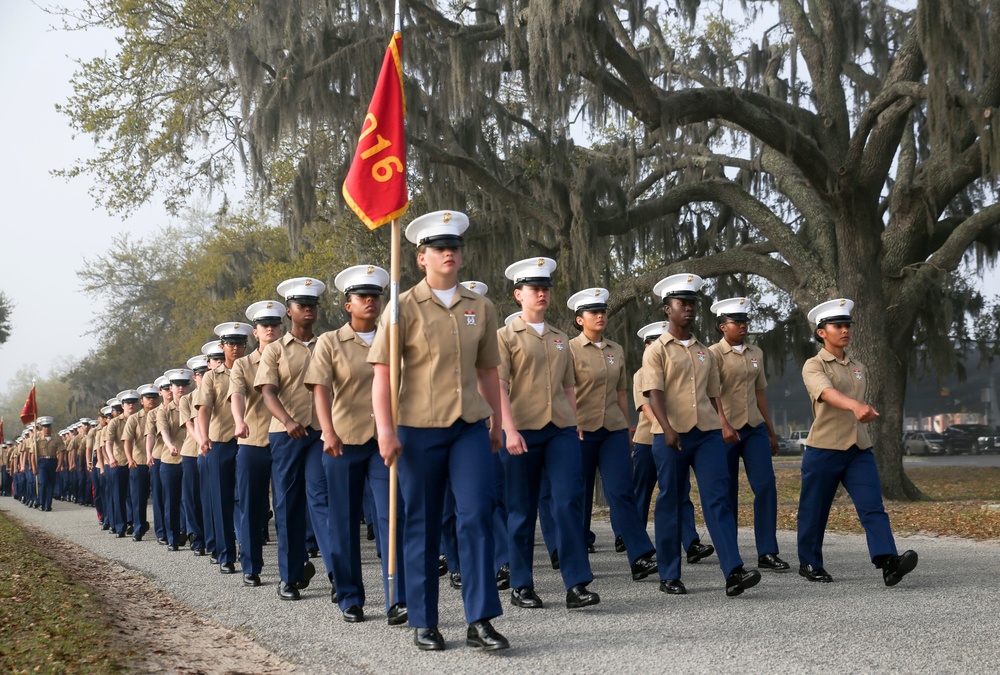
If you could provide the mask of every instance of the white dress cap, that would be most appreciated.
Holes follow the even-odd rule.
[[[308,277],[300,277],[287,280],[280,283],[277,287],[277,292],[288,302],[295,302],[302,305],[314,305],[318,304],[318,297],[325,289],[325,284],[321,281],[317,279]]]
[[[186,384],[192,380],[193,376],[192,370],[188,369],[173,369],[166,371],[165,375],[171,383]]]
[[[141,396],[151,396],[158,397],[159,393],[159,388],[152,384],[147,384],[140,386],[137,390]]]
[[[162,375],[156,379],[153,384],[158,389],[170,386],[169,385],[169,379],[164,375]]]
[[[574,294],[567,300],[567,306],[575,312],[586,311],[606,310],[608,300],[610,296],[609,291],[603,288],[589,288]]]
[[[223,351],[221,340],[214,340],[204,344],[201,348],[201,351],[203,355],[209,358],[215,358],[224,359],[224,349]]]
[[[90,425],[93,421],[89,419],[91,418],[84,417],[79,419],[78,422],[81,425]]]
[[[113,410],[112,406],[108,405],[105,406],[100,409],[100,413],[106,417],[110,417],[113,411]]]
[[[469,290],[479,294],[479,295],[486,296],[489,290],[488,286],[484,282],[471,280],[460,282],[462,286]]]
[[[536,287],[552,287],[551,277],[557,266],[557,262],[550,258],[540,257],[521,260],[508,266],[505,271],[505,276],[517,285],[526,285]]]
[[[463,212],[444,210],[429,213],[414,219],[407,227],[405,231],[406,238],[413,244],[427,246],[434,248],[455,248],[462,247],[464,243],[462,235],[469,226],[469,219]]]
[[[129,390],[124,390],[118,393],[116,397],[122,402],[135,401],[139,401],[140,395],[138,391],[134,389]]]
[[[716,302],[711,305],[711,311],[718,317],[726,316],[741,317],[745,320],[749,312],[750,306],[748,299],[744,297],[737,297],[721,300]]]
[[[107,400],[106,403],[107,406],[116,407],[121,407],[122,403],[121,400],[116,397]]]
[[[199,355],[189,358],[186,362],[187,368],[193,371],[203,370],[207,370],[208,366],[208,358],[204,355]],[[164,374],[169,378],[171,370]]]
[[[281,320],[285,314],[285,308],[283,303],[279,301],[269,300],[265,300],[254,303],[247,307],[246,312],[246,318],[254,324],[271,325],[281,324]]]
[[[364,295],[381,295],[390,281],[389,273],[381,267],[372,265],[356,265],[343,270],[335,277],[334,284],[339,291],[345,295],[355,294]]]
[[[670,297],[693,298],[697,298],[697,294],[704,282],[700,276],[693,274],[681,273],[666,277],[657,283],[653,289],[654,294],[665,300]]]
[[[37,423],[40,426],[51,426],[54,421],[53,417],[49,416],[42,416],[38,418]]]
[[[655,339],[669,331],[669,321],[661,321],[648,324],[642,327],[636,334],[644,341],[652,339]]]
[[[230,322],[217,325],[213,331],[220,339],[220,341],[226,341],[245,344],[253,333],[253,326],[249,324],[240,322]]]
[[[513,321],[522,316],[523,311],[517,311],[507,316],[504,320],[505,326],[510,325]]]
[[[854,301],[844,298],[839,298],[821,303],[809,311],[807,320],[818,328],[827,323],[852,323],[851,315],[854,305]]]

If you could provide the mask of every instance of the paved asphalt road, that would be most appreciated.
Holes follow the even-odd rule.
[[[276,546],[265,546],[264,587],[244,589],[239,575],[223,576],[204,559],[185,551],[171,554],[153,540],[116,539],[98,529],[93,510],[56,502],[51,513],[39,513],[3,497],[0,509],[148,576],[169,593],[225,625],[254,636],[260,644],[296,662],[306,673],[527,672],[831,673],[1000,673],[1000,543],[917,537],[900,540],[900,547],[917,549],[920,566],[897,587],[888,589],[867,559],[863,536],[829,535],[826,540],[826,566],[836,580],[833,584],[809,584],[794,573],[765,573],[761,584],[738,598],[726,598],[716,556],[683,569],[689,595],[681,597],[660,594],[656,581],[631,582],[624,556],[614,553],[609,523],[595,522],[599,549],[591,558],[596,579],[592,586],[604,599],[598,607],[567,612],[560,577],[548,567],[543,546],[536,547],[536,589],[547,605],[542,610],[513,609],[502,593],[505,615],[493,622],[513,643],[509,651],[484,655],[464,646],[465,623],[459,594],[441,580],[441,626],[449,648],[443,653],[420,653],[411,643],[412,629],[385,625],[379,569],[371,543],[364,542],[365,576],[370,595],[368,622],[346,625],[329,599],[329,587],[320,572],[299,603],[281,602],[276,595]],[[794,532],[778,532],[784,557],[795,562]],[[753,562],[752,532],[741,531],[741,546],[749,564]]]

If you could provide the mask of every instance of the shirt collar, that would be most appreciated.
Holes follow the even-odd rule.
[[[417,285],[412,288],[411,292],[417,302],[422,303],[432,299],[432,297],[436,298],[425,277]],[[451,303],[448,308],[450,309],[456,305],[460,298],[474,300],[480,297],[478,293],[469,290],[460,284],[458,284]]]
[[[839,360],[830,352],[824,348],[820,348],[819,356],[825,361],[834,361],[842,365],[846,365],[851,362],[852,358],[851,358],[850,354],[845,352],[845,357],[843,361]]]

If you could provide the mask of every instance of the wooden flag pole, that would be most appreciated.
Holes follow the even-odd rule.
[[[400,249],[401,239],[401,226],[399,218],[394,218],[391,225],[390,278],[389,370],[391,415],[394,432],[397,430],[398,420],[400,373],[399,314]],[[389,593],[389,606],[396,604],[397,520],[398,458],[394,458],[389,470],[389,513],[387,578]]]

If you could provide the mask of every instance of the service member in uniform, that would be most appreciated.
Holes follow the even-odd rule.
[[[633,478],[636,503],[644,526],[648,524],[649,509],[657,477],[655,463],[652,456],[652,444],[655,433],[663,433],[648,404],[643,385],[642,366],[633,374],[633,397],[639,416],[633,439]],[[695,509],[690,497],[690,470],[685,476],[685,486],[682,506],[681,541],[689,564],[694,564],[713,554],[715,550],[713,546],[701,543],[695,520]],[[644,341],[644,351],[668,330],[668,321],[649,323],[636,333]]]
[[[57,475],[58,455],[65,447],[61,438],[52,434],[53,417],[43,416],[38,418],[36,430],[35,448],[38,478],[38,503],[39,510],[50,511],[54,494]]]
[[[235,361],[245,355],[248,339],[254,330],[251,325],[239,321],[216,325],[215,333],[220,339],[224,354],[224,361],[206,373],[195,396],[194,404],[198,411],[197,423],[202,440],[201,451],[207,458],[212,499],[212,523],[205,521],[205,528],[214,527],[217,557],[221,573],[234,574],[237,559],[235,510],[236,506],[236,458],[238,447],[235,431],[235,423],[228,400],[230,384],[230,372]]]
[[[147,508],[151,487],[150,467],[148,461],[146,431],[149,415],[153,413],[159,401],[159,393],[157,388],[151,384],[144,384],[137,388],[141,401],[141,409],[132,414],[126,421],[123,433],[123,442],[129,469],[129,487],[133,518],[133,540],[139,542],[151,527],[147,519]]]
[[[241,506],[239,527],[240,557],[244,585],[254,587],[261,586],[260,574],[263,566],[263,552],[270,501],[269,496],[272,463],[268,434],[271,418],[261,394],[253,386],[263,349],[281,337],[284,306],[280,301],[260,301],[246,308],[246,317],[253,325],[253,334],[257,342],[257,349],[235,361],[230,374],[229,400],[239,447],[236,459],[237,494]]]
[[[790,565],[780,558],[776,536],[777,518],[777,490],[771,456],[777,454],[778,445],[764,391],[767,385],[761,349],[745,342],[748,326],[748,301],[744,296],[718,301],[710,309],[717,317],[717,324],[723,335],[721,340],[710,347],[715,365],[719,370],[721,393],[720,398],[727,422],[722,434],[728,446],[728,460],[731,479],[730,497],[734,513],[738,513],[739,464],[741,457],[754,497],[754,527],[759,569],[787,571]]]
[[[106,405],[100,409],[98,419],[98,426],[94,429],[92,437],[88,439],[94,469],[92,475],[94,486],[94,504],[102,530],[110,530],[111,518],[111,504],[109,497],[110,474],[106,472],[106,461],[104,449],[104,439],[107,425],[111,419],[112,407]]]
[[[362,514],[366,478],[370,480],[380,537],[386,609],[390,626],[407,622],[404,564],[397,566],[397,604],[389,605],[388,567],[389,471],[378,452],[371,392],[374,371],[367,359],[382,307],[381,296],[389,282],[389,274],[375,265],[359,265],[348,268],[336,276],[334,284],[345,297],[345,309],[351,320],[339,329],[320,335],[303,382],[312,391],[317,419],[322,431],[323,459],[329,494],[329,534],[338,604],[345,622],[354,623],[364,620],[365,589],[363,584],[359,523]],[[396,537],[401,549],[403,541],[402,511],[400,507]]]
[[[718,401],[720,394],[719,376],[707,347],[690,333],[702,278],[692,274],[678,274],[663,279],[654,286],[654,292],[662,298],[669,323],[668,331],[643,353],[643,386],[649,399],[649,405],[664,433],[654,435],[653,450],[660,490],[655,507],[655,532],[661,591],[672,594],[685,594],[686,589],[680,578],[681,523],[685,477],[693,466],[698,483],[704,515],[726,580],[726,594],[733,598],[759,582],[760,572],[745,570],[738,549],[736,516],[730,501],[727,451],[721,430],[726,417]]]
[[[328,558],[326,478],[322,468],[322,445],[312,397],[303,380],[316,342],[313,327],[318,315],[319,296],[325,289],[325,283],[313,278],[301,277],[283,281],[276,289],[285,300],[287,314],[291,320],[291,330],[263,350],[253,386],[260,392],[272,417],[269,429],[269,439],[271,447],[275,521],[278,537],[278,557],[281,582],[277,594],[284,600],[299,600],[299,590],[308,587],[316,569],[307,557],[305,523],[309,511],[317,540],[332,580],[332,563]]]
[[[866,425],[879,416],[878,410],[866,403],[867,380],[864,366],[846,352],[851,333],[853,301],[841,298],[819,304],[808,313],[808,321],[816,327],[814,335],[821,348],[818,354],[805,362],[802,372],[805,385],[810,397],[814,422],[810,430],[802,460],[802,481],[798,517],[798,552],[800,564],[799,574],[812,582],[831,582],[832,578],[824,567],[822,548],[829,511],[839,485],[843,485],[853,501],[866,534],[871,562],[882,571],[885,586],[894,586],[917,565],[919,555],[911,549],[898,556],[888,517],[884,510],[877,467]]]
[[[203,361],[196,357],[189,359],[187,364],[194,374],[194,388],[181,401],[181,418],[184,422],[188,432],[187,443],[194,445],[197,457],[198,475],[198,497],[200,505],[201,519],[197,527],[200,527],[206,548],[210,555],[211,564],[218,564],[217,549],[219,545],[216,539],[214,523],[214,498],[207,454],[201,450],[207,440],[203,435],[197,423],[198,411],[195,404],[205,376],[208,372],[224,362],[224,352],[220,340],[214,340],[203,345],[201,350]]]
[[[600,596],[586,587],[593,580],[584,535],[584,487],[576,411],[575,374],[567,335],[545,322],[545,312],[551,300],[552,273],[557,265],[550,258],[530,258],[510,265],[504,273],[515,285],[514,294],[523,314],[498,332],[500,358],[501,402],[506,448],[501,451],[505,474],[505,489],[510,545],[511,603],[518,607],[539,608],[544,605],[534,590],[533,569],[533,551],[541,481],[544,471],[551,485],[551,511],[554,522],[554,549],[558,551],[559,567],[567,593],[566,604],[570,610],[600,603]]]
[[[438,630],[438,569],[444,490],[448,482],[456,503],[456,524],[467,630],[465,644],[488,651],[507,649],[509,643],[490,623],[503,613],[497,590],[492,528],[494,479],[492,453],[501,448],[496,312],[491,301],[457,283],[462,260],[463,233],[470,225],[466,214],[439,210],[414,219],[406,229],[406,238],[417,246],[417,264],[426,277],[399,297],[398,326],[401,363],[397,434],[391,416],[389,330],[387,314],[367,357],[375,368],[372,394],[380,454],[388,466],[398,457],[398,468],[405,513],[404,560],[409,624],[415,628],[414,643],[422,650],[443,650],[446,642]],[[486,420],[492,416],[492,424],[487,430]]]
[[[183,488],[182,499],[183,519],[191,549],[198,555],[199,551],[208,551],[211,564],[218,564],[216,556],[216,544],[211,510],[212,502],[207,473],[208,469],[207,458],[200,452],[201,440],[194,420],[197,414],[193,404],[193,397],[209,366],[208,358],[204,354],[188,358],[186,365],[193,376],[185,394],[176,400],[180,423],[185,427],[184,441],[180,448],[183,468]]]
[[[158,543],[162,545],[168,545],[164,507],[164,498],[160,473],[163,452],[165,446],[157,426],[160,408],[167,405],[172,399],[169,379],[162,375],[152,383],[157,390],[159,401],[157,408],[146,416],[147,421],[145,430],[146,438],[147,462],[150,467],[151,496],[153,515],[153,529]]]
[[[112,417],[105,431],[104,445],[105,457],[108,463],[110,478],[109,496],[111,505],[112,525],[111,531],[119,538],[125,538],[128,527],[128,489],[129,471],[122,438],[127,416],[134,412],[138,403],[138,393],[131,390],[119,392],[130,397],[127,402],[118,397],[109,400],[108,404],[112,409]]]
[[[160,475],[164,504],[164,522],[169,551],[177,551],[186,541],[181,525],[186,520],[182,513],[187,485],[185,474],[190,471],[197,477],[196,458],[183,456],[183,449],[188,443],[187,430],[181,419],[179,402],[186,396],[194,374],[189,368],[167,370],[164,375],[170,383],[171,400],[158,409],[156,428],[165,445],[161,457]],[[195,555],[205,555],[203,540],[192,540]],[[194,493],[191,498],[198,500]]]
[[[620,345],[604,337],[609,293],[605,288],[589,288],[572,295],[566,303],[574,313],[574,324],[581,334],[569,341],[574,366],[578,427],[580,431],[584,485],[584,532],[590,531],[597,470],[600,468],[603,490],[608,504],[613,529],[622,537],[628,556],[633,580],[640,581],[656,571],[655,549],[640,518],[634,495],[628,426],[627,379],[624,350]]]

